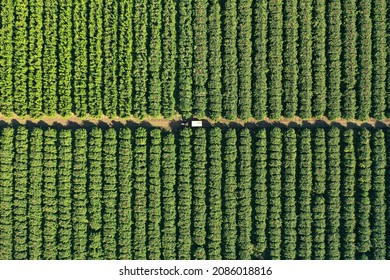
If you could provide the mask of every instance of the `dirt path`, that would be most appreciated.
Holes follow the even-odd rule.
[[[26,117],[20,117],[16,115],[7,117],[0,114],[0,127],[11,125],[17,126],[20,125],[25,125],[28,127],[32,127],[36,126],[41,127],[70,128],[74,128],[83,127],[87,128],[97,126],[104,128],[113,127],[129,127],[133,128],[140,127],[144,127],[148,128],[157,127],[167,130],[174,130],[180,128],[181,116],[177,115],[170,120],[162,118],[148,118],[141,120],[134,118],[115,118],[111,119],[105,115],[100,118],[87,117],[81,118],[75,116],[65,117],[57,115],[52,117],[46,116],[37,119]],[[239,120],[234,121],[223,119],[216,121],[206,118],[203,121],[205,127],[234,127],[232,128],[247,127],[251,128],[262,127],[266,128],[273,127],[305,127],[309,128],[318,127],[327,127],[331,126],[351,128],[363,127],[372,128],[382,128],[390,126],[390,119],[386,119],[379,121],[372,119],[366,121],[348,120],[343,119],[332,121],[325,117],[318,119],[303,119],[297,117],[290,119],[283,118],[277,121],[268,119],[259,121],[255,119],[248,119],[247,121]]]

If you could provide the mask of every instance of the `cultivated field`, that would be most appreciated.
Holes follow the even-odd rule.
[[[179,133],[165,132],[158,129],[83,129],[27,129],[22,126],[16,129],[3,128],[0,135],[0,259],[294,259],[384,259],[389,256],[389,213],[386,202],[390,193],[386,185],[390,175],[386,167],[390,159],[390,135],[388,130],[346,129],[219,129],[183,129]]]
[[[0,259],[390,259],[390,129],[389,0],[383,0],[21,0],[0,0]],[[195,118],[202,120],[203,128],[183,128],[182,123]]]
[[[191,116],[245,120],[251,117],[261,120],[266,117],[273,119],[299,117],[306,118],[326,116],[331,119],[343,118],[365,120],[369,118],[383,119],[390,113],[390,85],[387,67],[388,54],[387,29],[388,21],[386,0],[339,0],[335,1],[315,0],[260,0],[256,1],[240,0],[183,0],[179,2],[172,0],[106,0],[46,0],[17,1],[3,0],[0,5],[0,112],[4,114],[30,115],[36,117],[55,114],[99,117],[103,114],[111,118],[132,116],[142,119],[148,116],[170,118],[178,113],[187,118]]]

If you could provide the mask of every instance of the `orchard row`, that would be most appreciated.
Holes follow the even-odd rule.
[[[390,258],[390,226],[389,187],[390,130],[344,129],[260,129],[252,131],[245,129],[185,129],[175,134],[155,129],[91,129],[61,130],[18,127],[1,129],[0,135],[0,259],[386,259]]]
[[[7,115],[14,113],[21,116],[61,115],[127,117],[163,116],[168,119],[178,112],[186,118],[191,116],[234,119],[295,117],[308,118],[326,115],[331,119],[382,119],[390,115],[390,85],[388,60],[387,0],[290,0],[286,1],[274,0],[183,0],[179,1],[169,0],[33,0],[2,0],[0,4],[0,113]]]

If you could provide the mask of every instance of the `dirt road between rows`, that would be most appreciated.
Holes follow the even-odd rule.
[[[0,127],[12,125],[13,126],[24,125],[28,127],[39,127],[70,128],[72,129],[81,127],[88,128],[95,126],[106,128],[112,127],[116,128],[123,127],[135,128],[140,127],[151,128],[155,127],[167,130],[175,130],[181,128],[181,115],[175,115],[172,119],[156,118],[146,118],[142,120],[134,118],[111,118],[104,116],[98,118],[90,117],[80,118],[76,116],[64,117],[59,115],[53,116],[43,116],[38,119],[27,117],[20,117],[16,115],[6,116],[0,114]],[[327,117],[307,119],[303,119],[297,117],[289,119],[283,118],[279,120],[269,120],[271,119],[257,120],[252,118],[245,121],[240,119],[234,120],[227,120],[222,118],[217,121],[206,118],[202,119],[204,127],[239,128],[245,127],[252,128],[262,128],[279,127],[283,128],[294,127],[312,128],[316,127],[320,127],[324,128],[333,126],[337,127],[354,128],[362,127],[371,128],[381,128],[390,127],[390,119],[386,119],[378,121],[374,119],[370,119],[366,121],[339,119],[341,120],[329,120]]]

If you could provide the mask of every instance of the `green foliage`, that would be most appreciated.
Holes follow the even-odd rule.
[[[356,89],[357,61],[357,50],[356,46],[357,40],[356,17],[357,6],[356,5],[356,0],[344,0],[342,3],[342,24],[341,28],[342,34],[342,49],[341,62],[342,78],[341,82],[342,98],[342,114],[344,118],[351,119],[355,118],[356,108]]]
[[[206,257],[205,249],[206,239],[206,166],[207,162],[206,153],[206,131],[203,129],[198,129],[194,131],[193,146],[193,177],[192,184],[193,188],[192,199],[192,219],[193,223],[192,228],[192,245],[193,259],[205,259]]]
[[[240,133],[238,147],[238,162],[237,185],[237,217],[238,233],[237,238],[238,258],[244,260],[251,258],[251,239],[252,223],[251,218],[252,214],[251,197],[251,181],[252,174],[251,165],[252,143],[252,138],[249,129],[243,129]]]
[[[254,164],[253,174],[254,172],[253,181],[252,197],[253,205],[253,220],[252,231],[254,247],[253,258],[256,259],[263,259],[265,256],[265,251],[267,247],[267,235],[266,237],[267,229],[266,230],[267,222],[267,148],[267,134],[265,129],[261,129],[256,134],[254,144],[254,154],[253,158]]]
[[[42,188],[43,184],[42,179],[43,168],[42,164],[43,156],[43,134],[42,130],[38,128],[34,128],[29,135],[29,161],[28,202],[28,250],[29,248],[28,257],[32,260],[38,260],[42,258],[42,218],[43,214],[42,203]]]
[[[388,129],[385,133],[386,154],[386,161],[388,166],[390,163],[390,151],[389,147],[390,139],[390,132]],[[386,183],[385,196],[386,202],[390,201],[390,174],[390,170],[386,168]],[[387,206],[385,215],[386,219],[386,232],[390,232],[390,207],[388,207]],[[386,242],[386,258],[389,259],[390,257],[390,239],[388,234],[387,233]]]
[[[386,92],[389,93],[390,91],[390,56],[388,51],[387,60],[387,64],[386,83]],[[386,108],[385,117],[388,118],[390,117],[390,94],[387,94],[386,97]],[[387,7],[387,15],[389,15],[390,9],[390,4],[388,4]],[[386,41],[388,46],[390,43],[390,38],[388,35]]]
[[[72,259],[72,227],[73,225],[71,220],[72,200],[71,194],[72,184],[72,161],[73,163],[72,154],[72,135],[70,130],[61,130],[58,134],[58,155],[57,176],[58,180],[57,184],[58,194],[58,258],[60,259],[67,260]]]
[[[176,216],[177,218],[176,207],[177,204],[175,190],[176,174],[176,151],[175,138],[173,134],[169,133],[163,137],[161,160],[161,175],[162,209],[161,216],[162,214],[161,231],[162,253],[162,259],[168,260],[168,259],[172,260],[176,259]]]
[[[14,236],[13,240],[14,244],[14,250],[13,259],[18,260],[28,259],[28,246],[27,242],[28,230],[27,208],[28,178],[28,130],[22,126],[17,129],[14,141],[15,145],[14,168],[14,181],[13,204],[13,220]]]
[[[208,0],[194,0],[192,11],[193,23],[193,67],[192,71],[193,79],[193,112],[194,116],[199,117],[205,116],[206,112],[207,101],[206,90],[206,84],[208,75],[207,60],[207,4]]]
[[[112,128],[104,132],[102,160],[103,174],[103,185],[102,189],[103,193],[102,206],[102,212],[103,226],[102,237],[104,257],[105,260],[112,260],[117,259],[117,206],[117,197],[118,193],[117,184],[117,132]]]
[[[312,68],[313,72],[312,77],[312,115],[315,117],[321,117],[325,113],[326,107],[326,97],[327,93],[326,84],[326,22],[325,18],[326,10],[326,0],[313,0],[312,34]]]
[[[253,6],[253,32],[252,36],[253,44],[253,49],[252,88],[252,115],[257,119],[262,119],[267,116],[267,92],[268,94],[267,77],[268,68],[267,61],[267,48],[268,42],[267,29],[268,15],[267,11],[268,5],[268,1],[264,0],[260,0],[258,1],[254,1]]]
[[[88,226],[87,209],[87,175],[88,171],[87,166],[87,132],[83,129],[77,129],[73,135],[73,146],[72,155],[73,157],[72,174],[72,245],[73,259],[78,260],[85,260],[87,257],[87,230]]]
[[[282,187],[282,215],[283,219],[282,234],[282,258],[291,260],[296,258],[297,231],[296,196],[296,171],[297,143],[296,134],[294,129],[288,129],[283,136],[283,153],[282,178],[283,182]]]
[[[0,48],[0,53],[2,54],[0,57],[0,112],[6,115],[10,115],[12,111],[12,96],[13,86],[12,79],[13,47],[13,36],[14,14],[13,1],[9,0],[1,1],[0,6],[0,16],[1,20],[0,27],[0,39],[1,43]]]
[[[224,136],[223,161],[223,170],[222,193],[222,207],[223,211],[222,230],[222,259],[232,260],[237,258],[236,255],[237,225],[236,217],[237,199],[236,192],[237,188],[236,171],[237,150],[236,143],[237,141],[236,130],[230,129],[225,132]]]
[[[1,229],[0,234],[0,259],[5,260],[13,260],[13,216],[12,210],[14,206],[13,203],[13,169],[14,147],[13,140],[14,132],[13,128],[8,127],[8,128],[3,129],[0,138],[0,207],[1,211],[0,214],[0,225]]]
[[[27,115],[27,75],[28,67],[27,69],[28,49],[28,39],[27,20],[29,12],[28,2],[22,0],[14,1],[15,16],[14,20],[13,41],[14,46],[13,53],[13,62],[12,66],[13,72],[13,109],[16,114],[22,116]],[[1,97],[6,97],[8,96],[1,91]],[[2,74],[6,73],[5,69],[1,69]],[[5,46],[3,42],[2,46]],[[4,88],[0,89],[0,90],[4,90]]]
[[[43,5],[42,0],[33,0],[29,2],[29,6],[28,27],[29,25],[28,34],[28,88],[27,92],[28,100],[28,114],[33,117],[37,117],[41,114],[42,110],[42,63],[43,41],[43,35],[42,31],[43,25]],[[5,89],[2,85],[0,88]],[[3,2],[1,3],[6,3],[11,1]],[[6,45],[3,42],[2,45]],[[5,96],[2,93],[1,96]]]
[[[154,116],[160,115],[161,109],[161,78],[160,76],[162,60],[161,38],[162,8],[162,0],[148,0],[148,28],[149,32],[148,43],[148,114]]]
[[[297,4],[297,0],[291,0],[293,1],[288,1],[284,7],[284,35],[285,41],[283,55],[283,96],[284,110],[283,115],[288,118],[291,118],[295,116],[297,111],[298,105],[298,69],[297,46],[298,37]]]
[[[326,203],[326,214],[327,218],[326,233],[326,259],[340,259],[340,179],[341,170],[340,172],[340,129],[332,127],[327,134],[327,174]]]
[[[371,247],[372,259],[378,260],[382,260],[386,259],[386,204],[385,197],[386,185],[385,181],[386,167],[386,147],[383,130],[378,130],[373,133],[372,140],[372,187],[371,198],[372,196],[371,205],[371,226],[372,230],[371,239],[372,249]]]
[[[251,115],[251,102],[252,104],[251,95],[251,78],[252,59],[251,55],[252,47],[252,27],[251,23],[252,11],[252,5],[251,1],[243,0],[238,0],[237,11],[238,15],[237,32],[237,45],[238,61],[237,65],[238,73],[238,115],[240,119],[248,119]]]
[[[311,25],[312,17],[312,0],[299,0],[298,3],[298,20],[299,24],[298,57],[298,69],[299,73],[298,86],[298,96],[299,100],[298,115],[302,118],[309,118],[311,115],[311,110],[312,106],[311,102],[312,96],[312,54],[313,56],[312,47],[312,29]]]
[[[193,56],[192,41],[193,37],[192,22],[192,0],[182,0],[177,4],[178,8],[178,31],[180,35],[178,39],[178,97],[180,112],[184,118],[189,118],[192,114],[192,99],[193,79],[192,75],[193,61]]]
[[[221,118],[247,120],[253,117],[258,120],[300,117],[304,119],[326,117],[366,120],[371,117],[381,119],[390,114],[388,51],[388,4],[386,0],[292,0],[288,1],[270,0],[247,1],[243,0],[197,0],[193,1],[153,0],[92,1],[80,0],[3,0],[0,4],[1,25],[0,30],[0,114],[10,116],[14,114],[36,118],[44,116],[83,117],[135,118],[164,117],[170,119],[179,114],[185,119],[194,116],[200,118],[208,117],[214,120]]]
[[[326,21],[327,25],[327,41],[326,39],[327,47],[327,114],[330,119],[337,119],[341,117],[341,91],[340,87],[341,83],[341,67],[340,63],[341,53],[341,38],[340,34],[341,18],[341,7],[340,0],[333,1],[327,1]]]
[[[72,49],[73,56],[72,57],[72,83],[73,105],[73,109],[75,114],[83,118],[86,114],[88,109],[88,104],[87,96],[90,96],[87,92],[87,73],[83,70],[87,68],[88,59],[87,48],[88,39],[87,36],[87,9],[86,0],[74,0],[73,5],[73,36],[72,40],[73,44]]]
[[[208,146],[207,148],[208,152],[208,161],[209,165],[208,170],[208,175],[206,199],[206,204],[208,209],[207,214],[206,226],[207,240],[207,259],[216,260],[221,259],[222,224],[222,157],[221,144],[222,138],[222,133],[220,128],[214,128],[209,131]]]
[[[355,205],[356,167],[356,160],[354,140],[354,130],[347,130],[343,133],[342,142],[342,169],[341,200],[341,259],[355,259],[356,245],[355,247],[356,237],[356,226]]]
[[[117,115],[118,96],[117,79],[117,55],[118,13],[118,2],[113,0],[105,0],[103,10],[103,49],[103,110],[104,114],[112,118]]]
[[[177,259],[184,260],[191,259],[191,230],[192,226],[191,221],[191,207],[192,203],[191,164],[192,157],[191,140],[192,133],[191,129],[187,128],[180,132],[178,147],[178,160],[177,183],[177,217]]]
[[[313,167],[312,208],[313,228],[312,259],[321,260],[325,259],[326,247],[325,239],[326,225],[326,206],[325,202],[326,182],[326,161],[327,157],[326,152],[326,137],[324,129],[316,129],[314,133],[313,146]]]
[[[207,83],[208,101],[207,113],[212,119],[216,120],[221,117],[222,111],[222,85],[221,81],[222,73],[222,56],[221,51],[222,41],[221,18],[221,6],[219,0],[209,0],[208,20],[207,24],[208,32],[208,36],[207,40],[208,48],[208,79]]]
[[[342,129],[334,127],[327,129],[288,128],[256,129],[253,133],[248,129],[183,129],[177,134],[156,129],[148,131],[143,128],[136,129],[133,137],[131,129],[93,128],[88,132],[84,129],[45,129],[33,128],[30,132],[22,126],[16,129],[8,127],[0,129],[0,195],[1,255],[4,259],[259,259],[385,259],[388,249],[388,218],[387,199],[388,129]]]
[[[44,130],[43,151],[43,194],[42,198],[43,214],[43,259],[56,259],[58,254],[58,249],[56,239],[57,239],[58,221],[58,217],[57,182],[56,178],[57,176],[57,131],[53,129]]]
[[[3,0],[0,4],[1,25],[0,30],[0,115],[15,115],[36,118],[43,116],[82,117],[134,118],[143,119],[153,117],[176,118],[178,114],[185,119],[192,117],[217,119],[248,120],[253,117],[257,120],[300,117],[304,119],[324,117],[366,120],[371,117],[379,120],[390,114],[390,85],[387,26],[388,4],[386,0],[292,0],[288,1],[270,0],[247,1],[243,0],[186,0],[177,2],[172,0],[101,0],[97,1],[77,0]]]
[[[132,138],[131,130],[122,127],[118,134],[118,152],[117,156],[118,158],[118,242],[118,259],[125,260],[132,258],[132,207],[132,169],[133,165]]]
[[[72,69],[72,47],[73,43],[72,38],[73,21],[71,20],[72,16],[72,10],[73,0],[58,0],[58,43],[57,50],[58,62],[58,71],[56,76],[58,85],[58,112],[64,116],[69,116],[73,110],[71,93],[72,89],[71,79]]]
[[[102,115],[102,66],[103,62],[102,55],[102,8],[102,1],[89,1],[87,9],[88,12],[87,17],[88,43],[87,41],[88,51],[88,85],[87,89],[88,109],[89,114],[95,117]]]
[[[59,20],[58,18],[59,12],[59,0],[51,1],[47,0],[42,2],[44,6],[43,11],[43,42],[42,65],[42,93],[37,94],[42,94],[43,100],[43,112],[48,115],[52,115],[56,114],[57,104],[57,42],[59,45],[59,41],[57,35],[59,28],[64,28],[58,24]],[[61,48],[58,49],[62,52]]]
[[[372,108],[372,116],[377,119],[382,119],[385,117],[386,101],[387,94],[386,91],[386,79],[387,67],[386,63],[387,53],[387,46],[385,38],[388,36],[387,23],[387,1],[383,0],[373,0],[372,3],[372,62]]]
[[[175,109],[175,102],[176,80],[176,69],[177,65],[176,58],[177,54],[176,37],[176,1],[172,0],[162,0],[163,9],[162,10],[162,32],[161,36],[162,42],[162,57],[161,86],[161,112],[164,117],[170,117],[174,115]]]
[[[223,32],[222,61],[223,65],[222,81],[223,87],[223,116],[228,119],[235,119],[237,115],[238,81],[237,66],[238,61],[237,52],[237,0],[226,0],[223,4],[223,26],[222,24]]]
[[[357,109],[356,118],[360,120],[365,120],[369,118],[371,105],[372,70],[372,43],[371,39],[372,33],[371,10],[371,0],[359,0],[357,6],[357,23],[358,37],[357,42],[358,64],[357,89],[357,103],[358,107]]]
[[[102,236],[102,184],[102,131],[95,127],[89,132],[87,157],[88,167],[88,202],[87,206],[88,214],[88,259],[103,259]]]
[[[146,185],[147,163],[147,131],[143,128],[138,128],[135,133],[134,153],[133,182],[134,195],[133,214],[134,227],[133,232],[133,259],[146,259],[147,255],[146,240],[146,236],[147,210],[146,212],[147,200],[146,194],[147,192]]]
[[[312,251],[312,218],[311,203],[312,181],[312,158],[311,135],[311,131],[308,129],[304,129],[299,132],[298,151],[298,167],[297,194],[297,259],[310,259]]]
[[[127,117],[131,115],[132,109],[132,39],[132,9],[133,1],[129,0],[123,0],[119,2],[118,13],[118,39],[117,37],[118,45],[118,63],[117,67],[118,75],[117,79],[118,83],[118,115],[122,117]]]
[[[133,42],[133,89],[134,90],[133,97],[133,113],[136,117],[141,118],[145,117],[146,111],[146,105],[147,83],[147,39],[147,0],[135,0],[133,3],[133,30],[134,38],[137,38]]]
[[[282,149],[283,143],[282,136],[282,132],[280,128],[272,128],[269,134],[268,153],[269,156],[268,161],[268,174],[269,178],[268,185],[268,225],[267,230],[269,254],[271,259],[281,259],[281,252],[282,238],[281,234],[282,222],[281,192],[282,184],[281,171]]]
[[[161,181],[160,177],[161,165],[161,131],[157,129],[150,131],[150,141],[148,153],[148,191],[147,189],[148,196],[147,207],[148,211],[147,230],[147,234],[148,238],[147,243],[148,246],[147,251],[148,251],[147,258],[153,260],[161,259],[161,235],[160,226],[162,217],[161,214]]]
[[[345,130],[342,139],[343,143],[342,147],[341,192],[341,259],[351,260],[355,259],[356,245],[355,247],[356,235],[355,231],[356,227],[355,206],[355,194],[356,178],[355,174],[356,170],[356,161],[354,139],[354,130]]]
[[[363,259],[367,257],[371,247],[370,236],[371,238],[371,225],[370,221],[371,205],[370,197],[371,187],[371,163],[372,165],[371,156],[370,139],[371,133],[366,129],[361,129],[358,133],[357,146],[356,150],[357,154],[357,163],[356,206],[356,217],[357,221],[356,234],[356,248],[358,253],[357,257]]]
[[[269,0],[268,5],[268,12],[269,10],[268,19],[269,23],[268,28],[268,52],[267,61],[269,70],[268,77],[269,77],[268,84],[268,114],[271,119],[280,119],[282,112],[282,93],[283,91],[282,84],[283,58],[281,54],[283,49],[283,15],[282,6],[278,0]]]

